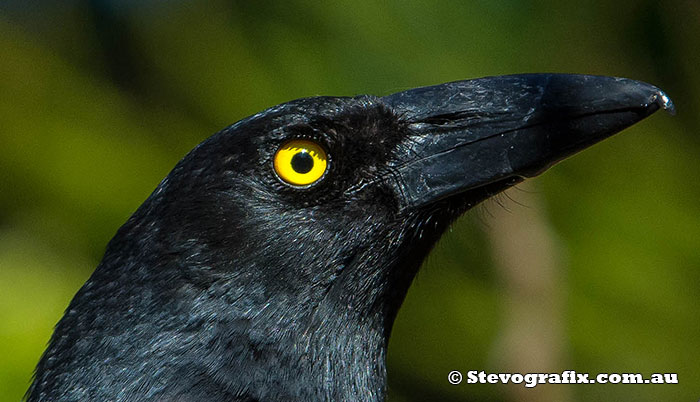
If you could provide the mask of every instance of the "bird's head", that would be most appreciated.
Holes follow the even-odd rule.
[[[206,290],[213,282],[249,298],[247,308],[278,314],[294,311],[295,326],[314,316],[377,315],[387,318],[388,328],[420,263],[445,228],[465,210],[529,176],[536,175],[558,161],[633,124],[662,107],[671,107],[661,90],[637,81],[605,77],[570,75],[534,74],[476,79],[410,90],[383,97],[319,97],[302,99],[279,105],[240,121],[203,142],[179,163],[122,231],[143,244],[158,257],[158,264],[175,276],[185,275],[182,284]]]
[[[131,318],[131,325],[144,325],[147,320],[161,332],[182,326],[201,335],[202,326],[210,331],[189,346],[228,357],[215,364],[239,360],[254,368],[266,353],[276,357],[293,350],[308,356],[310,366],[322,366],[332,351],[328,341],[339,342],[348,365],[382,357],[393,319],[422,260],[449,224],[467,209],[576,152],[619,131],[661,108],[671,108],[670,101],[658,88],[632,80],[580,75],[534,74],[475,79],[410,90],[387,96],[321,97],[302,99],[276,106],[234,124],[201,143],[182,160],[110,242],[103,262],[70,307],[75,311],[102,303],[104,311]],[[368,372],[382,372],[384,362],[377,362]],[[355,343],[373,350],[357,351],[351,347]],[[117,294],[112,305],[103,306],[111,300],[106,294]],[[123,305],[131,300],[132,315]],[[111,332],[128,331],[129,325]]]

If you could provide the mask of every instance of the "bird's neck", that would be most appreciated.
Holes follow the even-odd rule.
[[[204,361],[218,361],[215,377],[227,380],[226,388],[248,388],[257,400],[279,399],[286,400],[323,401],[328,400],[383,401],[386,393],[386,354],[390,332],[397,312],[418,266],[420,259],[412,259],[412,263],[390,270],[377,270],[376,265],[356,266],[339,274],[331,286],[304,304],[293,298],[287,300],[278,293],[274,307],[252,301],[256,307],[247,311],[238,303],[222,304],[232,300],[241,300],[238,294],[222,297],[209,289],[207,293],[213,295],[211,306],[204,309],[200,305],[195,309],[205,317],[216,311],[217,322],[207,326],[214,329],[212,339],[204,346],[191,349],[196,352],[206,350],[209,355]],[[230,292],[237,287],[224,283],[220,287]],[[253,288],[242,291],[249,296],[255,293]],[[187,297],[188,300],[202,300],[202,297]],[[222,315],[221,311],[229,311],[229,316]],[[363,290],[374,288],[375,292]]]
[[[308,315],[302,306],[277,304],[274,310],[263,309],[252,313],[238,311],[229,315],[222,314],[221,306],[201,304],[193,307],[194,315],[188,314],[190,323],[200,322],[189,330],[197,334],[190,345],[178,345],[179,361],[198,365],[196,369],[188,368],[187,372],[200,372],[208,378],[215,379],[221,389],[242,390],[253,400],[323,401],[384,401],[386,387],[386,371],[385,360],[388,336],[386,319],[380,311],[368,315],[360,314],[350,305],[342,305],[323,301]],[[216,310],[216,318],[211,318]]]
[[[207,400],[258,400],[323,401],[328,400],[383,401],[386,393],[386,355],[388,339],[394,319],[420,263],[433,243],[429,241],[405,251],[392,249],[389,235],[382,251],[369,247],[347,254],[347,258],[324,256],[323,261],[336,262],[319,271],[327,274],[312,281],[294,280],[290,264],[274,264],[270,256],[259,255],[247,260],[228,258],[223,253],[215,258],[199,259],[213,254],[212,250],[175,249],[155,255],[143,252],[132,255],[127,265],[120,249],[139,250],[138,244],[126,248],[120,243],[133,237],[117,238],[100,266],[71,303],[68,314],[58,324],[50,346],[38,367],[31,395],[64,397],[109,399],[116,392],[136,399],[146,394],[167,400],[200,395]],[[228,262],[226,266],[211,267],[211,260]]]

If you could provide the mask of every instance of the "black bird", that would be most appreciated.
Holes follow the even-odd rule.
[[[39,363],[27,397],[28,401],[382,401],[386,392],[385,355],[393,321],[416,272],[438,238],[459,215],[489,197],[544,170],[556,162],[631,125],[661,108],[672,109],[671,101],[655,86],[627,79],[581,75],[533,74],[485,78],[414,89],[387,96],[314,97],[278,105],[238,122],[207,139],[185,156],[109,242],[103,260],[69,305]]]

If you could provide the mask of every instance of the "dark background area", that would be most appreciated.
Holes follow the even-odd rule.
[[[291,1],[34,1],[6,0],[0,3],[0,400],[19,400],[28,386],[33,369],[67,303],[96,266],[110,237],[186,152],[215,131],[267,107],[296,98],[318,95],[386,94],[414,87],[483,76],[530,72],[565,72],[622,76],[650,82],[666,90],[676,103],[678,115],[672,118],[662,112],[555,167],[542,176],[470,212],[441,240],[415,281],[395,325],[389,352],[390,401],[466,400],[619,401],[697,400],[700,395],[700,182],[700,51],[700,2],[693,0],[650,1],[526,1],[522,0],[339,2]],[[678,373],[679,385],[555,385],[526,389],[522,386],[448,384],[447,373],[452,370],[555,372],[569,369],[583,372]]]

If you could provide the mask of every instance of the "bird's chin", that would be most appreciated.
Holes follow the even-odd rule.
[[[419,243],[426,240],[429,244],[428,249],[433,245],[444,231],[458,218],[469,210],[475,207],[484,201],[523,181],[526,178],[519,176],[512,176],[495,181],[479,187],[455,193],[447,197],[435,201],[423,206],[409,213],[414,217],[410,220],[419,224],[413,226],[415,230],[415,235]]]
[[[522,182],[526,178],[519,176],[510,176],[487,184],[479,187],[460,192],[450,196],[445,200],[449,205],[449,209],[455,219],[482,202],[504,191],[513,186]]]

